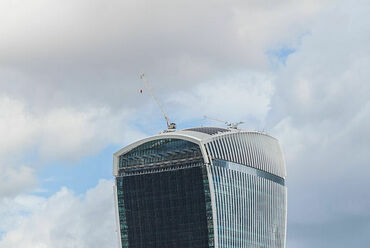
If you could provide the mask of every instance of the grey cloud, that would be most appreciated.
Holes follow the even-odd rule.
[[[370,230],[370,220],[369,216],[363,217],[348,215],[339,215],[336,219],[325,223],[303,224],[293,224],[289,226],[288,233],[289,237],[291,237],[290,247],[301,248],[318,247],[316,248],[336,247],[340,248],[355,247],[365,247],[367,242],[369,241],[368,234]]]
[[[370,241],[367,234],[369,228],[368,221],[370,202],[368,157],[370,135],[369,131],[370,121],[369,100],[368,95],[370,91],[368,81],[370,77],[368,69],[370,65],[369,54],[369,38],[368,25],[369,21],[367,13],[369,6],[362,2],[354,6],[342,3],[334,9],[325,11],[312,27],[311,34],[302,39],[302,43],[297,52],[289,57],[285,67],[278,76],[276,83],[276,93],[272,102],[272,109],[269,116],[270,123],[276,123],[274,133],[281,139],[287,155],[289,197],[288,226],[288,245],[295,247],[362,247]]]
[[[267,4],[256,1],[203,1],[196,4],[188,1],[125,1],[112,1],[108,4],[104,1],[81,1],[75,2],[41,1],[22,1],[12,4],[6,1],[2,3],[0,15],[0,28],[3,37],[0,42],[0,74],[4,79],[0,84],[3,92],[25,99],[35,107],[45,108],[45,106],[66,105],[107,104],[116,108],[124,106],[136,106],[141,102],[135,93],[142,85],[137,76],[142,71],[147,72],[158,90],[166,94],[172,91],[248,68],[266,69],[269,63],[264,51],[278,47],[282,44],[291,43],[307,28],[303,23],[315,15],[317,7],[308,0],[303,6],[285,0],[273,5],[281,13],[290,13],[292,9],[296,11],[294,15],[277,14]]]

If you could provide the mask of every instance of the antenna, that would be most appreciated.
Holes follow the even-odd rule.
[[[234,129],[238,129],[238,125],[245,123],[242,121],[235,123],[233,123],[226,121],[221,120],[214,118],[209,117],[204,115],[204,118],[207,119],[216,121],[221,122],[228,126],[230,128]]]
[[[140,77],[143,81],[146,87],[149,91],[154,100],[158,106],[164,117],[166,121],[168,131],[172,131],[176,129],[176,124],[171,122],[168,117],[166,113],[164,111],[160,103],[156,97],[152,89],[150,84],[146,78],[144,73],[143,72],[140,76]]]

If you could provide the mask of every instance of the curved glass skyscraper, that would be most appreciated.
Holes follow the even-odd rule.
[[[285,247],[286,231],[286,206],[285,165],[280,145],[276,139],[263,133],[230,128],[200,127],[164,133],[135,142],[114,154],[114,165],[117,224],[120,247],[128,248],[203,248],[207,247],[218,248],[280,248]]]

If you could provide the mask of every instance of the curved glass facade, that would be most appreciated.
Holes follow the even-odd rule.
[[[214,183],[216,218],[218,237],[218,247],[223,248],[262,247],[285,247],[286,189],[284,186],[284,180],[268,173],[243,165],[225,161],[215,160],[211,168],[212,178]]]
[[[228,129],[222,132],[209,128],[201,128],[201,130],[195,129],[185,130],[177,137],[175,132],[162,134],[132,148],[119,153],[116,158],[116,189],[117,213],[120,232],[120,245],[125,248],[144,247],[214,248],[284,248],[286,232],[286,208],[285,163],[277,140],[265,134]],[[195,137],[193,142],[183,139],[184,133],[197,133],[201,133],[200,137]]]

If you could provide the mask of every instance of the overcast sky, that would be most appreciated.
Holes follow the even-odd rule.
[[[288,193],[288,248],[330,248],[367,247],[370,242],[370,10],[369,0],[344,1],[300,0],[242,0],[238,1],[214,0],[193,1],[105,0],[1,0],[0,8],[0,248],[22,247],[27,248],[105,248],[117,247],[112,188],[112,153],[135,140],[157,133],[165,128],[165,122],[137,75],[144,71],[170,117],[181,128],[203,125],[223,125],[202,118],[206,115],[233,122],[244,121],[243,129],[264,130],[279,139],[286,157]]]

